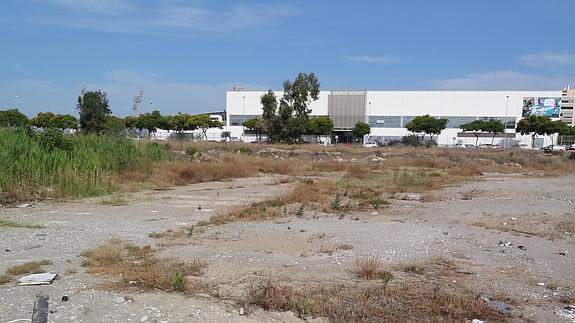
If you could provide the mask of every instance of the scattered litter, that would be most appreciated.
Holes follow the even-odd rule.
[[[503,302],[497,300],[493,300],[492,296],[485,294],[482,293],[480,296],[483,301],[491,308],[502,313],[507,315],[511,315],[512,310],[511,306]]]
[[[518,248],[525,251],[526,250],[528,249],[524,246],[520,245],[519,247],[518,245]]]
[[[564,307],[563,308],[556,311],[557,315],[568,320],[570,320],[573,322],[575,322],[575,305],[568,305]]]
[[[25,208],[30,207],[33,205],[29,203],[23,203],[25,204],[21,204],[16,207],[19,208]]]
[[[567,252],[568,251],[564,251],[556,253],[559,255],[566,256]]]
[[[486,322],[478,319],[474,319],[473,318],[472,323],[483,323]]]
[[[506,246],[510,246],[513,244],[510,241],[504,242],[500,240],[498,243],[498,245],[508,247]]]
[[[56,278],[57,274],[51,273],[40,273],[38,274],[33,274],[24,276],[19,279],[19,285],[48,285],[52,283],[55,278]]]
[[[543,283],[537,283],[538,286],[540,286],[544,287],[546,285]]]
[[[513,217],[511,217],[510,220],[515,221],[517,221],[517,218]]]
[[[245,310],[242,306],[239,310],[239,315],[243,316],[244,314],[245,316]]]

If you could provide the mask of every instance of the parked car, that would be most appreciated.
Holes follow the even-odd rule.
[[[366,142],[368,143],[364,143],[363,146],[367,148],[376,148],[378,147],[377,143],[373,142]]]
[[[489,144],[482,144],[477,147],[480,149],[485,149],[498,148],[495,145]]]
[[[551,145],[547,146],[542,148],[542,149],[547,152],[554,151],[565,151],[566,149],[566,147],[565,146],[557,145]]]
[[[532,150],[532,146],[528,144],[519,144],[517,147],[522,150]]]
[[[566,148],[565,150],[570,151],[575,151],[575,144],[573,144],[567,147]]]
[[[468,149],[473,149],[478,148],[473,144],[465,144],[465,148]]]

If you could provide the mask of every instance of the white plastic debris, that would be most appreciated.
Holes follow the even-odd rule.
[[[19,285],[48,285],[52,283],[55,278],[56,278],[57,274],[53,273],[40,273],[38,274],[32,274],[24,276],[19,279]]]

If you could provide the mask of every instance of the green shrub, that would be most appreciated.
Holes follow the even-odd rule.
[[[149,171],[155,162],[172,159],[170,153],[158,143],[147,143],[137,144],[126,138],[102,135],[64,135],[61,131],[48,129],[41,133],[18,131],[10,129],[0,129],[0,189],[0,204],[8,204],[20,201],[47,197],[60,198],[75,198],[108,194],[115,190],[109,178],[127,167],[137,167]]]

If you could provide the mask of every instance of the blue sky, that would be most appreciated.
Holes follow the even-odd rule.
[[[141,87],[144,91],[143,111],[158,109],[164,114],[224,109],[226,92],[236,81],[251,90],[280,89],[283,80],[292,78],[299,72],[316,72],[324,89],[439,90],[558,90],[575,79],[575,48],[572,13],[575,9],[574,0],[410,0],[348,1],[326,0],[243,0],[1,0],[0,5],[0,110],[15,105],[31,117],[41,110],[73,114],[77,95],[84,83],[91,90],[107,91],[112,110],[119,115],[131,114],[131,99]]]

